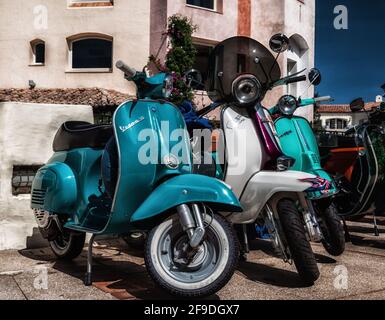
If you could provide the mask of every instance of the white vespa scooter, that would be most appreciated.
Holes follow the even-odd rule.
[[[223,146],[224,150],[214,153],[215,165],[196,165],[197,172],[222,178],[231,187],[243,206],[244,211],[235,215],[229,215],[228,219],[235,225],[242,225],[242,236],[240,240],[243,244],[245,252],[248,252],[247,225],[254,225],[259,222],[266,226],[275,245],[285,261],[294,261],[297,271],[306,284],[313,284],[320,275],[315,256],[309,241],[306,230],[312,229],[315,235],[322,236],[316,221],[312,218],[309,210],[299,210],[306,207],[305,191],[322,190],[325,186],[323,179],[307,173],[288,170],[295,160],[283,154],[275,137],[274,127],[268,118],[269,112],[260,105],[266,92],[276,86],[306,80],[306,76],[293,76],[280,79],[281,73],[277,60],[266,47],[254,40],[246,37],[235,37],[218,44],[211,55],[209,75],[206,87],[211,99],[215,102],[215,108],[222,103],[221,120],[222,138],[217,150]],[[273,50],[280,53],[287,49],[289,39],[283,35],[276,35],[269,41]],[[210,107],[202,113],[210,111]]]

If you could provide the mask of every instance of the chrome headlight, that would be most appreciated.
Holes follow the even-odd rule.
[[[297,99],[293,96],[289,95],[285,95],[281,97],[278,103],[278,107],[280,112],[284,115],[289,116],[293,115],[296,110],[298,107],[298,103]]]
[[[173,78],[171,75],[167,75],[165,78],[163,85],[162,92],[164,98],[166,99],[170,98],[171,95],[173,90]]]
[[[256,102],[260,97],[262,92],[262,88],[260,83],[256,77],[252,75],[241,75],[235,79],[233,83],[232,88],[233,95],[238,102],[240,104],[244,105],[248,105]]]

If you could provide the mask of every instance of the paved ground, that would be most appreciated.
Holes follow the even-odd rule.
[[[209,299],[376,299],[385,299],[385,218],[380,219],[380,227],[383,233],[380,237],[373,237],[372,219],[368,217],[359,222],[350,223],[349,227],[352,234],[352,243],[347,244],[347,250],[343,256],[335,259],[328,256],[320,245],[314,245],[322,276],[314,287],[303,287],[293,267],[272,256],[270,244],[259,241],[253,245],[259,248],[250,254],[248,262],[242,262],[230,283],[220,292]],[[105,242],[100,242],[95,249],[94,285],[90,287],[83,286],[82,281],[85,268],[85,252],[72,263],[56,262],[48,249],[0,252],[0,299],[98,299],[102,300],[117,299],[166,299],[171,298],[155,287],[147,275],[142,258],[138,252],[129,251],[123,243],[117,240],[112,240]],[[343,277],[347,271],[347,278]]]

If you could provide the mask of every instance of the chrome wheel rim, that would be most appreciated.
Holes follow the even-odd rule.
[[[221,249],[220,239],[218,234],[213,228],[209,227],[206,228],[206,236],[204,241],[192,259],[189,264],[183,265],[175,262],[175,255],[188,240],[187,236],[181,229],[180,225],[176,226],[173,222],[162,234],[158,246],[157,254],[161,267],[170,277],[179,282],[188,283],[193,283],[202,281],[215,272],[219,262],[223,257],[223,252]]]

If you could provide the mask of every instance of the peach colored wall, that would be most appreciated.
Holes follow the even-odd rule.
[[[66,38],[72,35],[85,32],[93,32],[111,35],[114,39],[114,62],[120,58],[139,70],[146,62],[150,53],[156,54],[161,49],[159,58],[164,58],[167,43],[162,44],[162,33],[166,31],[167,17],[177,13],[188,16],[199,27],[194,36],[197,42],[216,43],[238,34],[240,22],[238,18],[240,4],[251,4],[251,36],[266,45],[272,34],[283,31],[289,36],[298,32],[309,44],[309,65],[312,66],[314,59],[314,38],[315,0],[306,0],[304,5],[297,0],[238,0],[216,0],[223,5],[218,12],[187,6],[185,0],[149,0],[145,1],[129,0],[114,0],[114,7],[102,8],[68,8],[66,0],[0,0],[0,78],[0,87],[9,87],[24,88],[28,86],[28,80],[33,79],[39,87],[100,87],[133,93],[135,89],[133,85],[126,82],[119,71],[114,69],[112,73],[68,73],[68,47]],[[31,56],[30,41],[37,38],[45,40],[47,47],[46,65],[42,67],[29,66]],[[33,25],[34,18],[33,9],[41,4],[48,8],[48,30],[36,30]],[[281,87],[268,94],[265,105],[273,105],[286,89]],[[280,60],[282,67],[282,73],[286,75],[286,64],[287,56],[283,55]]]
[[[194,36],[200,38],[212,41],[221,41],[229,37],[237,35],[238,21],[238,0],[223,0],[223,12],[215,12],[208,10],[187,6],[185,0],[173,0],[168,2],[168,16],[177,13],[190,17],[195,24],[198,25],[198,29]]]
[[[195,41],[212,44],[217,43],[227,38],[237,35],[238,29],[238,0],[218,0],[218,4],[222,1],[224,5],[219,7],[218,11],[209,10],[186,5],[186,0],[151,0],[151,13],[152,19],[151,26],[151,46],[150,44],[151,54],[156,55],[162,61],[166,55],[167,43],[162,35],[167,30],[167,18],[175,14],[180,14],[189,17],[198,28],[194,35]]]
[[[110,35],[114,38],[113,51],[113,60],[122,59],[135,68],[140,69],[146,64],[149,53],[150,37],[150,1],[124,0],[114,0],[114,7],[86,8],[68,8],[66,0],[0,0],[0,87],[8,87],[23,88],[28,87],[28,80],[32,79],[37,83],[37,87],[45,88],[50,87],[70,88],[83,87],[102,87],[108,89],[115,89],[120,91],[134,93],[135,88],[124,80],[121,71],[114,69],[112,73],[68,73],[68,47],[66,38],[72,35],[85,32],[101,33]],[[46,41],[46,66],[29,66],[31,59],[31,52],[30,41],[37,38]],[[34,22],[36,16],[33,11],[39,4],[47,7],[48,21],[48,29],[36,30]]]

